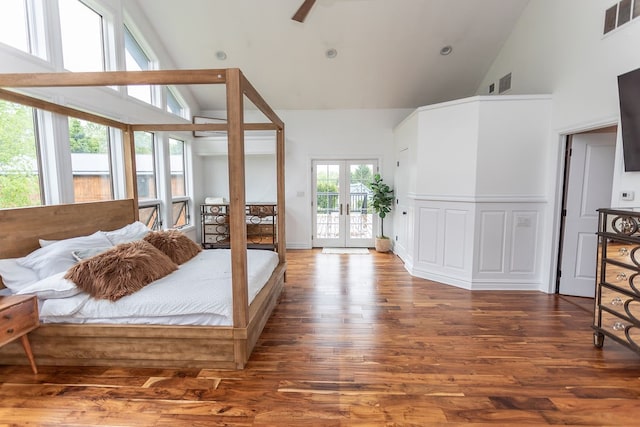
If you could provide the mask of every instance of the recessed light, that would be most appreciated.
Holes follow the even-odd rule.
[[[449,45],[442,47],[440,51],[440,54],[444,56],[449,55],[452,51],[452,47]]]
[[[327,58],[332,59],[336,57],[338,53],[336,49],[332,48],[326,50],[325,55]]]
[[[226,52],[222,51],[217,51],[215,54],[216,58],[219,60],[225,60],[227,59],[227,55]]]

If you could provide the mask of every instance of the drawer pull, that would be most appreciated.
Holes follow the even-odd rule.
[[[625,325],[621,322],[616,322],[612,325],[612,329],[616,331],[620,331],[625,330]]]
[[[624,302],[623,302],[622,298],[618,297],[616,297],[611,300],[611,305],[615,305],[613,306],[619,305],[623,305]]]
[[[624,256],[628,255],[629,252],[627,248],[626,247],[622,247],[618,250],[619,254],[619,255]]]
[[[7,332],[8,334],[12,334],[14,333],[14,329],[12,328],[8,329]]]
[[[627,279],[627,275],[623,272],[617,274],[616,279],[619,281],[625,280]]]

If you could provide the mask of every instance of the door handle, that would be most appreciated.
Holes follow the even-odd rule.
[[[347,208],[346,212],[347,216],[350,215],[350,206],[351,205],[347,204]]]
[[[344,205],[340,204],[340,217],[343,213],[343,206]]]

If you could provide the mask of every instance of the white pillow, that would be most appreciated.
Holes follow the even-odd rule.
[[[126,243],[144,238],[150,231],[145,224],[139,221],[137,221],[121,228],[116,230],[104,232],[107,237],[113,245],[117,245],[122,243]]]
[[[43,279],[57,273],[65,271],[74,265],[78,261],[73,257],[72,252],[76,250],[98,247],[113,246],[103,232],[99,231],[91,235],[72,238],[58,241],[36,250],[18,261],[18,264],[24,267],[30,268],[35,271],[40,279]]]
[[[81,261],[99,254],[113,247],[112,245],[107,247],[97,247],[85,249],[81,249],[72,251],[72,255],[77,261]]]
[[[35,295],[40,299],[56,299],[70,297],[76,295],[82,291],[75,285],[75,283],[63,277],[66,273],[66,271],[64,271],[45,278],[21,289],[15,294],[28,294]]]
[[[13,292],[17,292],[23,287],[39,281],[39,276],[35,271],[19,264],[19,261],[24,258],[9,258],[7,259],[0,259],[0,275],[5,286]]]

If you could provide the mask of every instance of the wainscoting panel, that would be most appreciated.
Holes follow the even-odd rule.
[[[436,208],[418,207],[418,222],[417,227],[419,231],[418,254],[418,263],[424,263],[437,265],[441,263],[438,253],[440,252],[439,247],[440,210]]]
[[[513,211],[511,253],[510,268],[510,272],[515,273],[520,273],[537,274],[536,270],[538,255],[538,237],[540,233],[539,220],[539,212],[535,211]]]
[[[478,272],[484,272],[499,273],[504,271],[505,236],[506,220],[506,211],[486,211],[480,213],[479,242],[479,261]]]
[[[466,224],[469,212],[455,209],[444,209],[445,222],[444,231],[444,254],[443,265],[448,268],[465,269],[465,239],[467,235]]]

